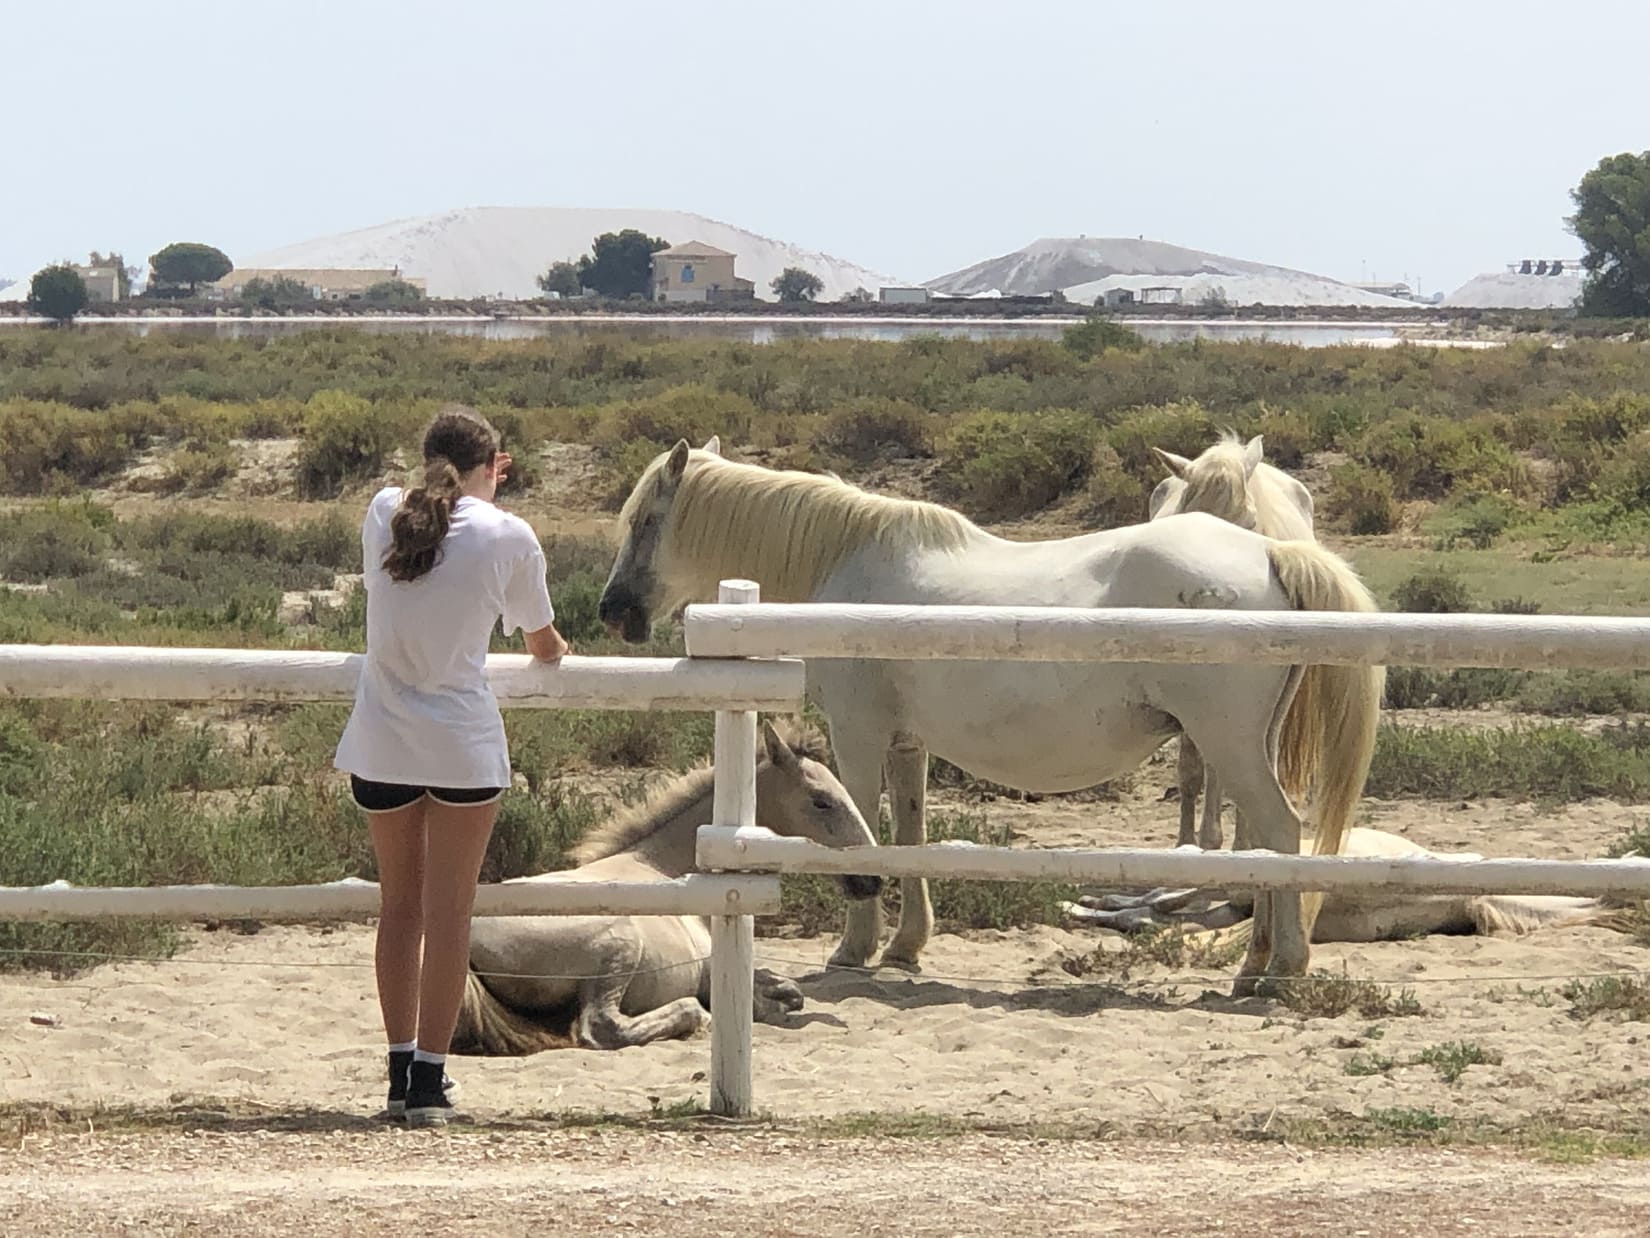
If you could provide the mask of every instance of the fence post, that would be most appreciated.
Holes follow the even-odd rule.
[[[712,916],[711,1002],[712,1014],[710,1089],[710,1111],[722,1116],[745,1117],[752,1113],[752,1060],[754,920],[748,913]],[[755,825],[757,716],[753,711],[718,711],[715,716],[713,824],[724,826],[746,827]],[[751,604],[759,601],[759,586],[754,582],[733,580],[720,582],[718,601],[731,604]]]

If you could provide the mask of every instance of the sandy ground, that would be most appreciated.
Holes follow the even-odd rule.
[[[1414,991],[1423,1015],[1303,1019],[1273,1004],[1228,1000],[1226,970],[1152,968],[1081,982],[1060,967],[1115,935],[1057,928],[937,934],[920,975],[823,973],[834,938],[758,939],[759,962],[800,978],[808,1004],[787,1026],[755,1029],[755,1096],[772,1123],[760,1130],[546,1129],[544,1119],[572,1111],[644,1115],[707,1096],[705,1037],[616,1053],[556,1052],[525,1059],[454,1059],[472,1125],[410,1134],[373,1123],[383,1092],[369,926],[192,932],[188,949],[169,962],[119,962],[64,981],[37,974],[0,976],[0,1101],[73,1112],[67,1121],[24,1116],[20,1140],[0,1120],[0,1214],[4,1232],[394,1234],[417,1228],[457,1234],[542,1232],[793,1235],[1067,1233],[1201,1234],[1257,1225],[1274,1234],[1624,1234],[1645,1232],[1650,1174],[1638,1160],[1556,1166],[1510,1150],[1314,1149],[1273,1142],[1316,1123],[1336,1127],[1410,1110],[1462,1127],[1644,1129],[1650,1104],[1642,1063],[1650,1024],[1573,1017],[1558,991],[1569,977],[1650,967],[1650,951],[1602,928],[1547,930],[1522,939],[1462,937],[1315,949],[1317,965]],[[1603,801],[1542,810],[1524,803],[1367,802],[1362,821],[1435,847],[1534,856],[1596,856],[1641,814]],[[980,813],[1023,845],[1169,845],[1178,809],[1161,798],[1163,767],[1154,765],[1121,800],[1035,802],[936,792],[934,809]],[[819,1138],[809,1122],[864,1113],[937,1115],[1010,1133],[919,1138]],[[1500,1058],[1447,1083],[1419,1053],[1458,1040]],[[183,1130],[111,1132],[99,1106],[187,1120]],[[1027,1138],[1030,1123],[1055,1123],[1085,1132],[1077,1141]],[[1348,1074],[1353,1060],[1391,1060],[1374,1074]],[[401,1209],[416,1193],[417,1223]]]
[[[972,1136],[945,1140],[818,1140],[784,1133],[557,1131],[406,1133],[320,1124],[309,1134],[250,1128],[146,1136],[66,1135],[32,1139],[0,1169],[0,1210],[11,1233],[80,1235],[262,1233],[306,1235],[459,1235],[618,1234],[690,1236],[1128,1234],[1174,1238],[1243,1229],[1273,1235],[1583,1235],[1606,1238],[1644,1233],[1650,1179],[1629,1164],[1519,1165],[1514,1176],[1501,1156],[1416,1150],[1313,1152],[1275,1146],[1072,1143]]]
[[[1144,969],[1123,980],[1078,982],[1060,968],[1112,934],[1047,927],[936,935],[919,976],[886,970],[864,975],[820,970],[835,939],[759,939],[758,962],[801,979],[808,1005],[786,1026],[755,1029],[757,1103],[782,1119],[875,1111],[921,1111],[1010,1123],[1044,1120],[1103,1123],[1108,1129],[1209,1131],[1403,1106],[1503,1124],[1563,1114],[1567,1121],[1614,1120],[1644,1112],[1643,1047],[1650,1025],[1573,1017],[1557,991],[1569,977],[1646,968],[1650,952],[1603,928],[1551,929],[1523,938],[1462,937],[1316,948],[1315,964],[1414,991],[1426,1012],[1418,1017],[1301,1019],[1271,1004],[1228,1000],[1228,971]],[[65,981],[34,974],[0,976],[0,1071],[4,1100],[85,1106],[100,1103],[164,1106],[184,1097],[361,1114],[378,1104],[380,1064],[369,927],[270,927],[254,934],[195,931],[190,948],[171,961],[115,963]],[[618,1053],[556,1052],[525,1059],[465,1059],[453,1068],[478,1119],[520,1118],[573,1109],[629,1113],[704,1097],[709,1045],[703,1038]],[[1525,806],[1485,801],[1465,806],[1371,803],[1365,821],[1433,845],[1517,855],[1596,856],[1633,815],[1613,804],[1576,804],[1548,816]],[[1140,795],[1121,803],[991,801],[978,808],[1034,845],[1169,842],[1175,807]],[[1402,1065],[1368,1076],[1346,1073],[1354,1053],[1377,1053],[1403,1061],[1444,1041],[1470,1041],[1502,1057],[1501,1065],[1473,1065],[1451,1086],[1427,1065]],[[939,795],[935,807],[957,807],[956,796]]]

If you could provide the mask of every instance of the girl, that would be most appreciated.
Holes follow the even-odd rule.
[[[352,795],[368,817],[382,893],[375,958],[379,999],[389,1046],[389,1116],[404,1114],[409,1125],[443,1125],[452,1110],[444,1064],[468,969],[470,920],[480,867],[511,770],[501,712],[484,675],[489,639],[500,617],[506,634],[521,628],[531,655],[552,665],[570,648],[555,627],[542,548],[529,525],[492,504],[511,462],[493,426],[469,408],[449,407],[435,417],[424,436],[425,482],[415,489],[385,488],[370,502],[362,533],[367,611],[367,651],[353,710],[336,753],[335,766],[351,775]]]

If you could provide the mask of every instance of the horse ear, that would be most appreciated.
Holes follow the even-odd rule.
[[[665,470],[668,480],[673,483],[678,482],[684,473],[690,450],[687,440],[681,438],[671,451],[667,461]]]
[[[1184,480],[1186,471],[1190,467],[1191,461],[1183,456],[1154,447],[1153,452],[1173,475]]]
[[[762,724],[763,738],[769,760],[777,768],[783,770],[792,769],[799,764],[795,753],[777,732],[770,722],[764,719]]]
[[[1263,439],[1262,435],[1256,435],[1246,444],[1244,452],[1244,462],[1246,474],[1253,472],[1263,459]]]
[[[721,456],[721,447],[719,435],[714,435],[706,441],[701,450],[712,455]]]

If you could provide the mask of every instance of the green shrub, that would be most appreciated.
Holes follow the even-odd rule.
[[[813,446],[834,456],[858,463],[865,463],[890,455],[904,457],[929,455],[932,450],[931,416],[913,404],[896,400],[868,398],[828,414],[813,440]]]
[[[1483,730],[1397,726],[1382,727],[1365,793],[1383,798],[1406,794],[1428,799],[1453,799],[1501,796],[1568,802],[1599,796],[1635,803],[1650,800],[1650,731],[1627,725],[1594,736],[1564,724]]]
[[[1487,550],[1524,515],[1519,505],[1505,495],[1476,493],[1453,498],[1438,510],[1430,523],[1431,530],[1436,534],[1436,547],[1441,550],[1454,549],[1459,542],[1466,541],[1473,549]]]
[[[1066,328],[1061,337],[1061,345],[1079,358],[1088,359],[1108,350],[1138,351],[1144,347],[1144,341],[1136,332],[1121,323],[1098,314],[1092,314],[1082,323]]]
[[[336,496],[345,484],[368,479],[381,473],[397,436],[393,425],[367,400],[339,391],[323,391],[310,398],[305,409],[297,480],[300,493],[310,499]]]
[[[58,403],[10,401],[0,405],[0,490],[7,494],[26,495],[60,492],[97,483],[127,464],[135,453],[134,428],[129,418],[113,417]]]
[[[1035,414],[977,413],[963,418],[953,429],[942,447],[938,479],[947,494],[986,517],[1012,518],[1038,511],[1087,478],[1098,430],[1089,418],[1069,410]]]
[[[1136,475],[1128,470],[1118,452],[1108,443],[1102,441],[1094,447],[1085,491],[1087,502],[1085,513],[1088,519],[1103,527],[1120,527],[1142,523],[1147,519],[1151,488]]]
[[[609,453],[641,443],[651,444],[654,455],[684,438],[695,448],[717,434],[729,442],[748,441],[755,406],[744,398],[703,384],[696,383],[673,387],[657,395],[616,404],[604,411],[592,434],[595,442]]]
[[[1106,441],[1117,453],[1125,468],[1147,486],[1148,492],[1167,474],[1152,448],[1163,449],[1194,459],[1217,440],[1220,430],[1210,413],[1194,400],[1137,409],[1106,432]]]
[[[43,506],[9,514],[7,536],[0,544],[0,579],[19,582],[34,582],[86,576],[100,569],[110,545],[108,511],[85,503],[53,502]]]
[[[1534,484],[1528,466],[1482,424],[1452,422],[1411,413],[1372,425],[1352,446],[1353,458],[1388,478],[1397,498],[1442,498],[1459,486],[1487,492],[1528,493]]]
[[[1391,532],[1398,525],[1399,511],[1392,483],[1384,473],[1354,461],[1336,467],[1332,472],[1323,507],[1331,522],[1355,535],[1373,535]]]
[[[1469,588],[1461,578],[1446,569],[1423,569],[1404,579],[1393,589],[1392,604],[1394,610],[1412,613],[1456,613],[1474,610]]]

